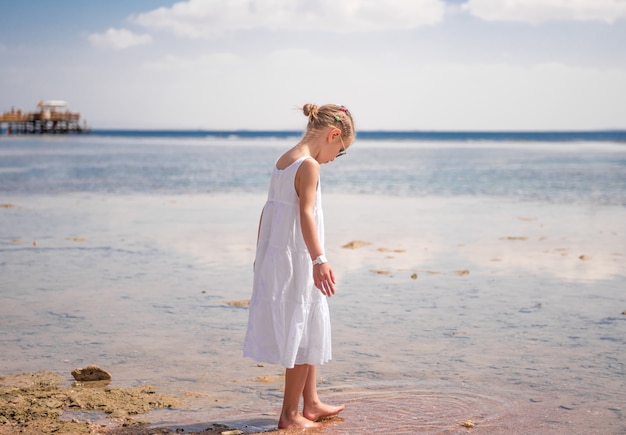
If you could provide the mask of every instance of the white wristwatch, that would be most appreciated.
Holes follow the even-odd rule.
[[[312,262],[313,265],[317,265],[325,263],[329,262],[328,261],[325,256],[323,254],[319,256]]]

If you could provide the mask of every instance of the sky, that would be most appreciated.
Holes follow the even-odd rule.
[[[63,99],[95,129],[303,130],[307,119],[297,109],[306,103],[347,105],[353,115],[357,130],[494,131],[626,129],[626,0],[111,0],[103,1],[67,0],[24,0],[3,4],[0,20],[0,112],[16,109],[33,111],[40,100]]]

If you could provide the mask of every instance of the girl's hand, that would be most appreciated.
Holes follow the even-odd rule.
[[[332,269],[329,263],[318,264],[313,266],[313,276],[315,285],[325,296],[330,297],[335,294],[335,277]]]

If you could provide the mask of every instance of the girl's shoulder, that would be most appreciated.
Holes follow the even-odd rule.
[[[278,158],[275,164],[276,169],[280,170],[284,170],[291,166],[297,159],[294,155],[293,150],[292,148],[291,150],[287,151]]]
[[[312,161],[314,165],[315,164],[319,165],[313,157],[309,155],[304,155],[297,153],[292,153],[291,150],[284,154],[276,161],[275,165],[276,169],[281,170],[285,170],[294,165],[295,164],[300,162],[300,168],[303,164],[310,165]]]
[[[295,161],[301,161],[298,169],[298,173],[305,171],[306,172],[312,172],[316,175],[318,175],[320,170],[320,165],[314,157],[307,155],[299,158]]]
[[[315,189],[319,181],[320,168],[320,164],[316,160],[310,156],[305,156],[302,161],[297,170],[296,175],[296,186],[302,188],[303,186],[308,187]],[[300,193],[299,188],[297,190],[299,195]]]

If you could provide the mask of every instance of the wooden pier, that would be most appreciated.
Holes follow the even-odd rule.
[[[11,111],[0,114],[0,134],[56,134],[85,133],[90,131],[86,126],[86,122],[83,122],[83,126],[80,125],[80,113],[72,113],[67,110],[67,102],[58,100],[51,100],[49,101],[40,101],[37,106],[40,110],[33,112],[24,112],[12,109]]]

